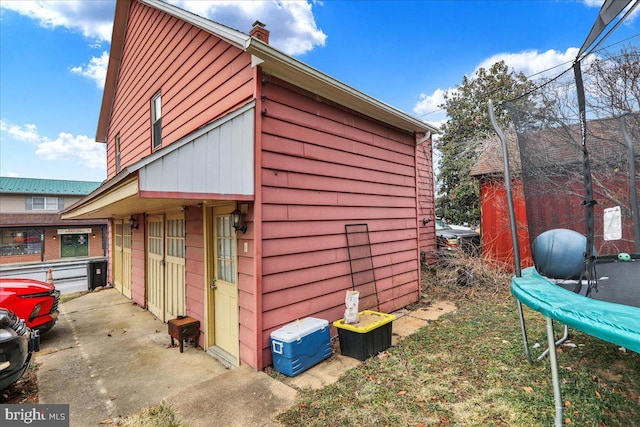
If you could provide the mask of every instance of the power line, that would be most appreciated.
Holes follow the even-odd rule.
[[[507,101],[513,101],[529,95],[534,92],[557,80],[568,72],[572,70],[573,67],[571,66],[563,72],[541,84],[528,91]],[[588,54],[584,55],[580,61],[590,55],[603,51],[612,47],[616,45],[627,41],[633,38],[640,36],[640,33],[629,37],[628,38],[599,49],[590,51]],[[566,65],[570,63],[573,65],[574,61],[569,61],[558,65]],[[612,56],[614,59],[616,56]],[[618,55],[619,56],[623,55]]]
[[[627,37],[627,38],[598,49],[590,51],[587,55],[594,54],[608,49],[619,44],[624,43],[634,38],[640,37],[640,33]],[[512,99],[517,99],[545,86],[546,85],[556,80],[572,69],[568,68],[545,82],[541,84],[532,90],[525,93]],[[570,60],[553,66],[525,77],[529,79],[538,75],[543,74],[555,69],[569,64],[573,64],[574,60]],[[440,108],[414,117],[420,118],[446,110],[445,108]],[[485,98],[502,88],[498,87],[490,92],[483,94]]]

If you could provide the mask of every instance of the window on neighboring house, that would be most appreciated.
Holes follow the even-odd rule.
[[[152,130],[152,139],[153,149],[160,147],[162,142],[162,136],[161,132],[162,124],[161,97],[161,93],[157,93],[151,100],[151,108]]]
[[[121,171],[121,155],[120,140],[120,136],[118,133],[115,138],[115,153],[116,169],[116,173]]]
[[[38,210],[55,211],[60,210],[64,208],[64,201],[62,198],[54,197],[31,197],[26,199],[26,210]]]

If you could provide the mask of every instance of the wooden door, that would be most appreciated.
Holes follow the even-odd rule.
[[[116,219],[113,224],[114,235],[112,273],[114,287],[126,297],[131,298],[132,269],[131,250],[131,227],[127,220],[121,219]]]
[[[184,213],[167,215],[166,220],[165,286],[165,321],[174,318],[180,315],[186,315],[185,302],[185,228]]]
[[[112,273],[113,277],[113,285],[118,291],[122,293],[123,257],[123,220],[114,220],[114,233],[113,256],[113,269]]]
[[[131,242],[132,244],[131,226],[128,221],[124,221],[122,229],[123,231],[122,237],[121,260],[121,293],[128,298],[131,298],[132,269]]]
[[[147,290],[147,305],[150,312],[164,322],[165,320],[165,306],[164,263],[164,217],[161,215],[149,216],[147,220],[147,278],[146,282]]]
[[[209,237],[210,241],[208,255],[209,273],[209,286],[207,286],[207,345],[210,346],[209,351],[236,367],[239,363],[239,309],[238,305],[236,233],[231,224],[230,214],[234,208],[234,204],[213,208],[210,217]]]

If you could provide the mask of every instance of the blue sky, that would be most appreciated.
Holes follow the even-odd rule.
[[[596,19],[601,4],[599,0],[407,1],[237,1],[171,0],[174,4],[247,33],[256,18],[268,25],[273,46],[365,93],[433,124],[440,124],[447,117],[438,108],[445,92],[460,84],[464,75],[471,76],[481,66],[487,67],[503,58],[513,69],[531,75],[560,64],[572,61]],[[105,180],[105,146],[94,140],[101,99],[115,5],[114,0],[64,1],[1,1],[0,6],[0,176],[97,181]],[[606,46],[629,38],[626,44],[640,44],[639,8],[605,41]],[[551,74],[565,69],[568,65],[554,69]]]

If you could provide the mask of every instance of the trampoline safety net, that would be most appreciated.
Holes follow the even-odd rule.
[[[605,57],[590,56],[567,72],[525,96],[505,103],[515,125],[522,171],[514,171],[513,179],[521,172],[525,201],[530,244],[539,235],[548,230],[562,228],[574,230],[588,237],[587,246],[591,245],[597,256],[640,252],[640,216],[638,203],[640,182],[640,90],[637,79],[625,80],[624,71],[614,69],[621,64],[639,69],[638,50],[623,49],[621,56],[635,51],[635,61],[610,54]],[[584,107],[581,111],[576,84],[584,86]]]

